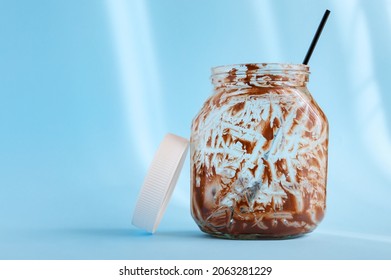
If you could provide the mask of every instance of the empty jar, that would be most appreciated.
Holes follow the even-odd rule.
[[[312,232],[323,218],[326,206],[326,193],[328,146],[328,121],[306,87],[309,76],[309,66],[301,64],[287,64],[265,63],[259,64],[234,65],[212,68],[212,81],[215,93],[205,102],[203,107],[193,120],[191,138],[191,206],[192,216],[202,231],[219,237],[241,239],[288,238]]]

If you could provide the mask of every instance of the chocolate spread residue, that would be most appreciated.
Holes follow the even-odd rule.
[[[265,139],[269,141],[272,140],[274,135],[273,134],[273,129],[271,125],[270,126],[270,121],[266,121],[264,125],[262,130],[262,134]]]
[[[246,64],[247,71],[248,73],[256,71],[261,68],[256,64]]]
[[[235,115],[239,112],[242,111],[245,105],[245,102],[240,102],[236,104],[232,107],[232,114]]]
[[[260,69],[268,65],[246,64],[247,71],[240,73],[234,67],[215,86],[215,94],[206,101],[203,108],[193,121],[191,141],[192,181],[192,215],[202,230],[211,234],[230,237],[254,236],[254,238],[291,236],[311,232],[323,218],[325,209],[327,169],[328,126],[326,117],[312,98],[301,85],[298,77],[298,86],[285,86],[291,82],[289,76],[282,74],[259,73]]]

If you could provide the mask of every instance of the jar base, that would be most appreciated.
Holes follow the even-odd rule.
[[[202,231],[213,237],[221,239],[242,240],[279,240],[292,239],[299,238],[309,233],[311,232],[307,232],[292,234],[283,235],[263,234],[232,234],[226,233],[210,232],[203,230]]]

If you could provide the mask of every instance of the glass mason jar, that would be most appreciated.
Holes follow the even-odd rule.
[[[328,145],[328,120],[311,95],[306,86],[309,76],[309,67],[302,64],[288,64],[264,63],[224,66],[212,68],[212,82],[214,86],[214,94],[205,102],[203,107],[193,121],[191,139],[191,206],[192,216],[202,231],[218,237],[239,239],[288,238],[301,235],[312,231],[324,217],[326,196]]]

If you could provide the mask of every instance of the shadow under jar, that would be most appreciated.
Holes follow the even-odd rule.
[[[191,138],[191,211],[194,219],[202,231],[218,237],[237,239],[261,239],[290,238],[313,231],[323,218],[326,206],[327,161],[328,157],[328,120],[306,88],[309,75],[309,67],[302,64],[286,64],[264,63],[224,66],[212,68],[212,82],[214,86],[214,93],[204,104],[203,108],[193,120]]]

